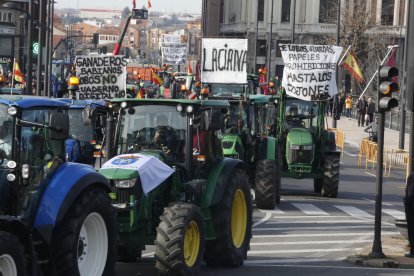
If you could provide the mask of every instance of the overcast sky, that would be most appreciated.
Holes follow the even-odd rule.
[[[127,6],[131,8],[132,6],[132,0],[57,0],[56,7],[59,8],[106,8],[117,9],[122,10]],[[150,0],[152,7],[150,10],[158,11],[175,12],[183,12],[196,13],[201,14],[201,5],[202,0]],[[138,8],[147,7],[147,0],[136,0],[136,7]]]

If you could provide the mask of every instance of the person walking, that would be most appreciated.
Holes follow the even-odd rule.
[[[357,102],[356,107],[358,114],[358,126],[364,126],[365,124],[365,117],[367,109],[367,103],[365,99],[365,97],[360,97]]]
[[[367,127],[369,123],[373,122],[375,110],[376,108],[375,109],[375,104],[372,99],[371,97],[368,98],[367,109],[367,114],[369,118],[369,121],[366,121],[366,125]]]
[[[351,110],[352,112],[353,102],[351,96],[348,95],[345,100],[346,116],[348,119],[349,121],[351,118]]]

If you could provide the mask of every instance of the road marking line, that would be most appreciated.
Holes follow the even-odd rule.
[[[248,256],[263,254],[279,254],[300,253],[322,253],[335,252],[358,251],[363,249],[361,248],[330,248],[328,249],[307,249],[287,250],[270,250],[252,251],[248,251]]]
[[[346,151],[344,151],[345,154],[352,157],[356,157],[359,155],[357,154],[352,154]]]
[[[269,221],[265,223],[268,224],[312,224],[310,223],[319,224],[328,224],[351,223],[366,223],[364,224],[371,223],[372,225],[373,221],[365,220],[361,220],[363,219],[359,220],[327,220],[321,221],[323,220],[313,221],[294,221],[296,222],[288,221]]]
[[[359,236],[364,237],[373,236],[374,232],[365,233],[357,232],[347,232],[345,233],[330,233],[310,234],[305,234],[307,233],[299,234],[291,234],[271,235],[253,235],[253,239],[266,238],[266,239],[273,238],[285,238],[308,237],[325,237],[346,236]],[[384,235],[396,235],[400,233],[397,231],[382,231],[381,234]]]
[[[376,177],[376,175],[371,173],[365,172],[366,174],[372,176],[372,177]]]
[[[294,203],[291,204],[293,205],[304,213],[310,215],[329,215],[329,214],[312,204]]]
[[[145,257],[153,257],[155,253],[156,252],[152,252],[150,253],[143,254],[140,256]]]
[[[365,218],[373,218],[374,216],[362,210],[352,206],[345,206],[339,205],[335,205],[333,206],[348,214],[354,217]]]
[[[313,241],[305,240],[305,241],[285,242],[251,242],[250,245],[253,246],[258,246],[277,245],[293,245],[312,244],[345,244],[364,243],[370,242],[372,241],[364,240],[341,240],[325,241],[327,240],[319,241]]]
[[[266,213],[265,217],[263,218],[259,221],[253,224],[252,228],[253,228],[259,225],[264,223],[271,218],[271,213]]]
[[[280,214],[285,214],[285,212],[277,208],[276,208],[272,210],[265,210],[259,209],[260,212],[264,213],[277,214],[282,215]]]
[[[282,259],[268,260],[270,259],[262,260],[245,260],[243,264],[252,266],[256,264],[277,264],[294,263],[298,263],[323,262],[342,261],[345,259],[343,258],[291,258],[287,259]]]
[[[276,231],[297,230],[332,230],[359,229],[373,229],[373,225],[360,225],[358,226],[332,226],[312,227],[286,227],[258,228],[252,229],[255,231]],[[395,228],[395,226],[386,224],[385,226],[383,223],[382,228]]]
[[[361,198],[364,200],[368,201],[372,203],[375,203],[375,201],[367,198]],[[394,206],[394,204],[382,202],[384,203],[381,204],[389,206]]]
[[[313,216],[273,216],[274,219],[295,219],[312,218],[347,218],[351,217],[349,215],[343,216],[325,216],[327,215],[319,216],[314,215],[316,216],[311,215]]]
[[[406,216],[405,212],[402,212],[398,210],[394,209],[383,209],[383,212],[397,219],[406,219]]]

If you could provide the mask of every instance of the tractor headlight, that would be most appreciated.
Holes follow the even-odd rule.
[[[122,109],[125,109],[128,105],[128,103],[126,102],[122,102],[120,106],[121,106]]]
[[[134,179],[120,180],[114,180],[114,185],[115,183],[116,188],[130,188],[134,187],[136,182],[137,178],[132,178]]]
[[[15,116],[17,113],[17,108],[13,106],[12,106],[8,108],[7,113],[12,116]]]
[[[291,149],[295,150],[299,150],[300,148],[300,146],[298,145],[291,145]]]
[[[186,112],[188,113],[192,113],[194,109],[192,105],[188,105],[186,108]]]
[[[306,150],[312,150],[312,145],[307,145],[303,146],[303,149]]]
[[[29,165],[27,164],[23,164],[22,167],[22,178],[27,179],[29,178]]]

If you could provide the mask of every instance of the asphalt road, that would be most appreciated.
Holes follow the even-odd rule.
[[[282,200],[275,210],[267,211],[255,209],[254,214],[253,237],[251,241],[251,248],[243,267],[232,269],[212,268],[202,265],[199,275],[298,275],[399,275],[414,275],[414,270],[388,269],[378,269],[354,266],[344,261],[346,257],[352,255],[365,246],[372,244],[374,229],[375,200],[376,184],[375,170],[357,167],[357,153],[355,149],[345,153],[341,160],[341,168],[339,194],[337,199],[322,198],[313,192],[313,180],[309,179],[304,180],[282,179]],[[394,225],[394,219],[404,218],[402,197],[404,193],[404,171],[400,170],[392,170],[390,177],[384,177],[383,190],[382,237],[399,235]],[[117,275],[157,275],[154,268],[153,247],[148,247],[144,254],[144,259],[137,263],[131,264],[118,263],[117,268]]]

